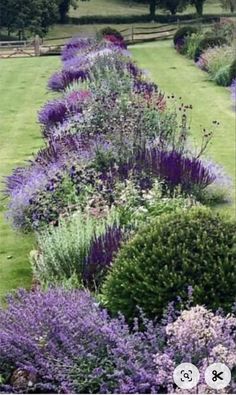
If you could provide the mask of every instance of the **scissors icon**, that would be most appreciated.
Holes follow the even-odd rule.
[[[222,371],[218,373],[216,370],[213,370],[212,373],[213,374],[212,381],[215,382],[219,379],[219,380],[223,380],[223,376],[222,378],[223,373]]]

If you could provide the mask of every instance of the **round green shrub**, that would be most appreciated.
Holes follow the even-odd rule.
[[[194,33],[197,33],[198,31],[199,30],[195,27],[191,26],[186,26],[179,28],[176,32],[173,39],[174,43],[175,46],[179,40],[183,39],[188,36],[189,36]]]
[[[215,75],[213,79],[216,84],[222,86],[229,86],[231,81],[230,80],[230,65],[227,65],[220,68]]]
[[[119,39],[123,39],[123,37],[121,33],[117,30],[108,26],[104,28],[99,31],[99,32],[101,36],[112,35]]]
[[[206,36],[201,40],[196,48],[194,58],[195,62],[197,62],[199,58],[204,51],[209,48],[214,48],[212,47],[226,45],[227,43],[227,39],[221,36],[215,37],[210,36]]]
[[[139,231],[134,238],[122,247],[104,283],[102,291],[102,298],[108,309],[115,314],[121,311],[130,321],[138,314],[137,306],[142,309],[149,318],[161,317],[165,308],[173,301],[177,301],[179,296],[185,303],[189,297],[189,287],[193,288],[193,302],[197,304],[203,304],[214,310],[220,307],[226,311],[230,310],[232,305],[235,301],[236,289],[236,223],[213,212],[203,207],[197,207],[185,211],[179,210],[171,214],[163,215]]]
[[[231,84],[232,83],[235,78],[236,80],[236,58],[232,63],[229,70],[229,77],[230,81],[229,84]]]

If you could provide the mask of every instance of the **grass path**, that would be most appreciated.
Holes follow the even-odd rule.
[[[158,84],[161,89],[167,93],[173,93],[178,96],[182,97],[184,103],[193,105],[191,124],[194,137],[198,140],[202,127],[208,127],[214,119],[220,122],[220,127],[217,131],[209,148],[208,152],[208,156],[218,163],[224,166],[227,173],[235,180],[236,170],[236,116],[232,108],[232,104],[229,90],[223,87],[220,87],[209,81],[207,74],[198,69],[192,61],[179,54],[173,49],[170,41],[164,41],[145,44],[139,44],[131,48],[132,53],[140,66],[149,71],[153,80]],[[235,187],[232,193],[232,204],[223,206],[225,211],[236,217],[235,206]]]
[[[0,107],[0,176],[1,182],[3,176],[10,174],[13,168],[23,164],[25,160],[29,159],[32,155],[42,144],[39,127],[36,122],[37,112],[41,105],[50,97],[46,90],[46,83],[51,73],[58,67],[59,63],[58,58],[52,57],[47,58],[17,59],[0,60],[0,92],[1,96]],[[13,288],[29,285],[31,276],[30,268],[28,260],[28,254],[33,245],[32,237],[14,232],[4,219],[4,214],[6,207],[6,203],[1,193],[0,198],[0,297]],[[4,188],[1,183],[1,190]]]

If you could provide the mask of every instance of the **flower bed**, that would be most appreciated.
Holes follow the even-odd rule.
[[[188,121],[192,106],[181,103],[181,99],[166,96],[134,63],[121,37],[106,31],[102,37],[95,39],[75,38],[66,44],[62,54],[62,68],[49,79],[48,87],[57,93],[57,98],[44,105],[38,116],[45,145],[25,167],[15,169],[12,175],[7,178],[5,190],[9,200],[8,218],[16,229],[36,232],[37,250],[31,253],[32,270],[41,290],[29,293],[22,291],[9,299],[7,309],[0,312],[0,391],[35,392],[144,393],[175,391],[160,368],[160,361],[165,361],[171,372],[179,361],[177,349],[172,347],[171,330],[164,320],[156,322],[171,300],[178,298],[171,289],[152,321],[148,321],[134,305],[137,318],[132,315],[126,317],[129,327],[122,315],[111,318],[108,312],[96,302],[109,306],[109,302],[100,291],[113,267],[114,261],[121,248],[129,249],[146,225],[149,230],[158,218],[184,218],[192,207],[214,199],[225,179],[224,172],[203,157],[217,125],[215,120],[208,129],[202,129],[202,142],[198,149],[191,148],[191,130]],[[229,358],[235,347],[235,336],[228,333],[236,317],[225,318],[222,313],[221,319],[229,330],[224,341],[224,330],[218,330],[216,338],[197,355],[198,368],[202,370],[207,359],[216,361],[218,347],[223,347]],[[205,243],[200,241],[206,237],[204,229],[205,223],[213,230],[217,220],[211,215],[208,222],[204,209],[199,217],[191,219],[201,258],[205,263],[201,250],[201,245],[212,246],[212,239]],[[183,329],[191,314],[213,317],[213,322],[218,313],[207,311],[202,306],[182,313],[178,306],[172,314],[168,313],[168,323],[173,322],[173,331],[180,325]],[[230,262],[235,255],[230,229],[234,229],[234,224],[225,224],[221,217],[216,224],[225,228],[224,236],[227,240],[227,256]],[[180,249],[186,250],[184,241],[193,239],[188,226],[176,233]],[[163,263],[168,260],[169,252],[165,247],[165,229],[163,230],[163,245],[158,252]],[[213,261],[211,276],[205,276],[204,287],[213,286],[209,279],[217,275],[218,266]],[[222,234],[214,231],[213,241],[221,245]],[[216,289],[214,294],[218,303],[216,308],[221,307],[221,293]],[[189,360],[196,361],[196,351],[193,346],[188,356]],[[143,247],[137,250],[136,262],[142,260]],[[138,274],[138,288],[142,297],[142,276]],[[171,228],[168,243],[173,239],[174,231],[167,223],[166,228]],[[132,278],[133,262],[125,273]],[[220,255],[218,265],[225,266],[225,260]],[[196,259],[189,249],[187,260]],[[189,272],[190,285],[194,282],[194,275]],[[89,294],[88,289],[95,294],[96,300]],[[192,332],[189,340],[195,342]],[[74,288],[87,288],[86,292]],[[154,256],[153,263],[154,272],[156,260]],[[232,268],[231,277],[236,275]],[[200,303],[205,303],[203,296]]]

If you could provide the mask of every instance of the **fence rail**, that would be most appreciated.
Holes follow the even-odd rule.
[[[31,56],[53,55],[53,54],[57,55],[61,53],[61,51],[67,40],[71,39],[71,36],[67,36],[52,38],[48,38],[43,40],[36,36],[34,40],[26,41],[28,40],[20,41],[4,41],[0,42],[0,58],[22,57],[24,56],[33,57]],[[201,18],[181,22],[177,21],[170,24],[142,26],[131,25],[126,28],[118,29],[123,36],[127,44],[133,44],[141,42],[168,39],[172,38],[175,32],[180,26],[192,23],[192,22],[201,24],[204,20]],[[91,35],[95,36],[96,32]],[[82,38],[85,35],[81,34]]]

